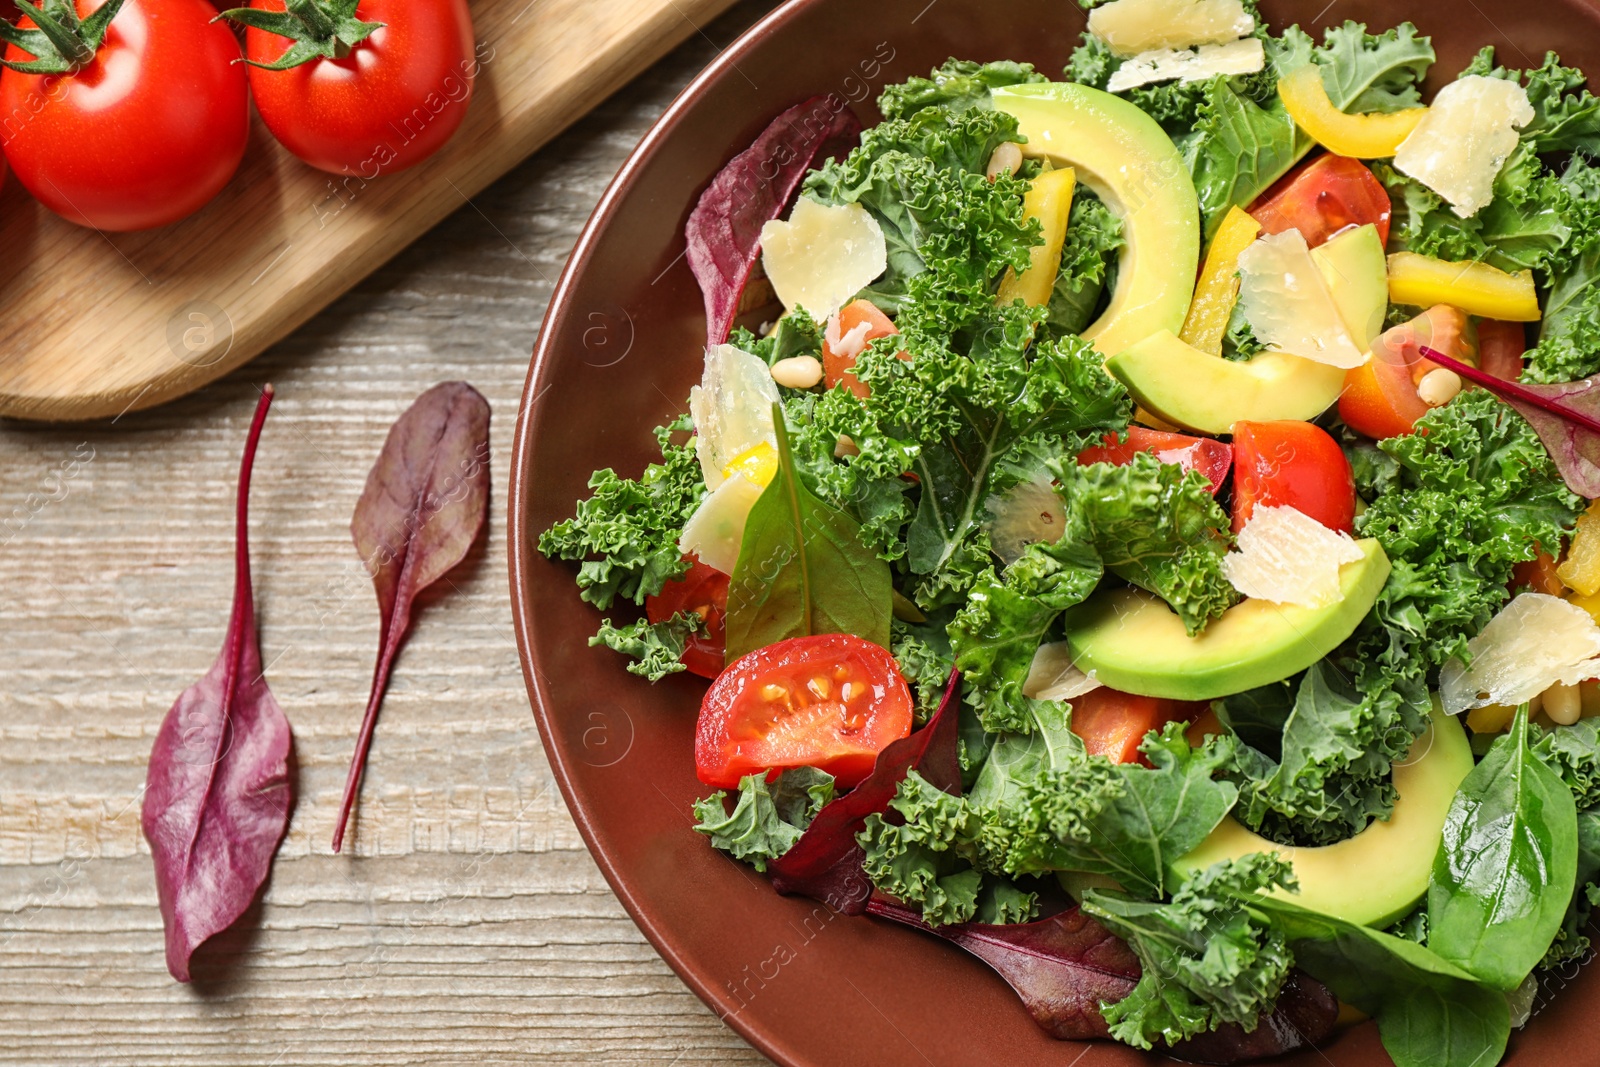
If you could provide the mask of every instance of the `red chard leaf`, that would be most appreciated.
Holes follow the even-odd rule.
[[[808,170],[830,156],[843,155],[858,142],[861,123],[839,97],[818,95],[780,114],[749,147],[724,166],[702,195],[686,224],[687,259],[704,295],[709,345],[725,342],[739,313],[740,297],[760,255],[760,233],[765,223],[781,216],[794,199]]]
[[[377,715],[396,657],[408,636],[416,596],[461,563],[485,526],[489,485],[489,405],[480,393],[464,382],[444,382],[426,391],[392,426],[383,449],[370,473],[352,520],[352,539],[374,582],[380,611],[379,649],[372,686],[348,776],[331,847],[340,851],[347,823],[358,791]]]
[[[274,393],[269,384],[262,392],[241,462],[237,504],[234,599],[222,651],[210,671],[179,696],[161,724],[152,750],[142,805],[142,827],[151,849],[165,930],[167,966],[174,979],[189,982],[191,957],[200,944],[233,924],[248,908],[267,877],[273,857],[286,831],[292,799],[288,768],[291,728],[263,678],[253,599],[248,548],[248,502],[251,473],[262,427]]]
[[[1110,1037],[1099,1005],[1119,1001],[1131,992],[1143,973],[1138,958],[1122,940],[1076,907],[1030,923],[1003,925],[969,923],[930,928],[916,912],[888,898],[874,895],[868,903],[867,914],[939,935],[985,962],[1011,986],[1040,1027],[1059,1040],[1084,1040]],[[1283,986],[1273,1012],[1262,1018],[1251,1033],[1232,1022],[1166,1050],[1170,1056],[1189,1062],[1228,1065],[1269,1058],[1319,1043],[1333,1031],[1339,1011],[1338,1001],[1324,985],[1295,969]]]
[[[1115,1002],[1127,996],[1137,983],[1141,972],[1140,962],[1128,946],[1094,919],[1073,908],[1039,921],[1009,925],[970,923],[930,928],[914,911],[877,896],[868,905],[868,914],[927,931],[949,940],[985,962],[1010,984],[1041,1028],[1060,1040],[1080,1040],[1109,1037],[1109,1030],[1100,1012],[1100,1002]]]
[[[934,786],[958,796],[962,793],[957,743],[961,680],[959,672],[953,672],[939,708],[922,729],[885,747],[879,754],[871,774],[860,785],[821,808],[797,843],[768,866],[773,886],[780,894],[810,896],[845,914],[857,915],[865,912],[872,887],[863,870],[864,853],[855,836],[864,829],[866,816],[885,811],[909,769],[914,768]]]
[[[1600,375],[1568,383],[1536,384],[1509,381],[1495,377],[1469,365],[1425,347],[1420,351],[1424,357],[1493,393],[1512,407],[1531,425],[1548,451],[1569,489],[1587,499],[1600,497]]]

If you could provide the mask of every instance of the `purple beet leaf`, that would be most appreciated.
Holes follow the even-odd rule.
[[[732,159],[713,180],[699,200],[686,225],[687,259],[702,291],[706,308],[708,344],[724,343],[739,312],[740,299],[760,252],[760,234],[765,223],[782,215],[796,195],[803,179],[812,166],[833,155],[843,155],[858,141],[860,122],[839,97],[816,96],[778,115],[749,148]]]
[[[489,405],[482,395],[465,382],[445,382],[424,392],[391,428],[381,454],[371,471],[351,522],[353,541],[374,582],[380,611],[379,648],[371,691],[348,775],[332,843],[334,851],[340,851],[347,823],[358,791],[377,716],[395,660],[408,635],[416,596],[462,562],[485,525],[489,483]]]
[[[1424,357],[1493,393],[1517,411],[1535,430],[1570,490],[1586,498],[1600,497],[1600,375],[1568,383],[1532,384],[1504,380],[1425,347],[1420,351]]]
[[[845,914],[862,914],[873,889],[863,870],[864,853],[856,839],[868,815],[884,811],[908,771],[913,767],[934,786],[959,796],[961,787],[957,740],[961,682],[959,672],[953,672],[939,708],[922,729],[888,746],[879,754],[871,774],[860,785],[821,808],[797,843],[768,867],[772,883],[780,894],[810,896]]]
[[[259,892],[287,826],[292,800],[288,769],[291,735],[289,724],[263,678],[253,599],[248,548],[248,502],[251,473],[262,427],[274,394],[270,384],[262,391],[241,462],[237,503],[234,599],[222,651],[212,668],[179,697],[161,724],[152,750],[142,808],[142,828],[151,848],[165,933],[167,966],[174,979],[189,982],[191,957],[200,944],[236,922]]]
[[[1046,918],[1023,924],[999,925],[968,923],[935,928],[927,925],[918,913],[880,895],[868,901],[868,914],[943,937],[985,962],[1011,986],[1040,1027],[1059,1040],[1084,1040],[1111,1036],[1099,1005],[1120,1000],[1132,991],[1142,973],[1140,962],[1125,942],[1075,907]],[[1320,1042],[1332,1032],[1339,1011],[1336,997],[1322,984],[1297,970],[1291,971],[1273,1011],[1250,1032],[1230,1023],[1166,1050],[1172,1056],[1192,1063],[1236,1064],[1274,1057]]]

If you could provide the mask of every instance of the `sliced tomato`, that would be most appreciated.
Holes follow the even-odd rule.
[[[1559,597],[1566,593],[1567,587],[1558,574],[1558,562],[1552,555],[1541,549],[1535,559],[1516,564],[1511,585],[1513,592],[1528,591]]]
[[[893,657],[884,648],[853,635],[821,635],[788,639],[747,654],[728,667],[704,695],[696,732],[695,761],[700,781],[719,788],[734,788],[745,775],[809,765],[835,775],[841,787],[852,787],[868,776],[881,749],[910,733],[913,720],[913,699]]]
[[[680,660],[691,673],[708,678],[717,678],[724,667],[725,619],[730,577],[690,556],[692,567],[680,578],[667,582],[660,593],[646,598],[645,611],[651,623],[664,622],[680,612],[697,613],[705,622],[704,629],[691,637]]]
[[[1257,505],[1292,507],[1335,531],[1353,532],[1355,490],[1351,466],[1342,448],[1332,436],[1314,424],[1292,420],[1262,422],[1236,422],[1232,428],[1235,469],[1231,526],[1236,533],[1243,529]]]
[[[1249,208],[1249,213],[1260,223],[1263,236],[1298,228],[1310,247],[1316,247],[1347,227],[1373,223],[1385,245],[1390,229],[1391,201],[1384,187],[1367,167],[1357,160],[1326,153],[1286,174]]]
[[[1187,470],[1197,470],[1211,483],[1211,490],[1214,495],[1224,484],[1233,461],[1233,449],[1226,443],[1212,439],[1155,430],[1131,424],[1127,431],[1127,441],[1119,441],[1119,434],[1107,434],[1102,445],[1090,447],[1079,453],[1078,460],[1080,466],[1103,462],[1119,466],[1129,463],[1138,452],[1154,454],[1162,463],[1177,464]]]
[[[1197,717],[1209,705],[1134,695],[1102,687],[1071,700],[1071,731],[1082,739],[1090,755],[1102,755],[1118,763],[1147,762],[1138,749],[1146,735],[1172,721],[1188,721]]]
[[[1477,363],[1476,334],[1464,312],[1447,305],[1436,305],[1415,318],[1385,331],[1372,345],[1372,359],[1348,372],[1339,403],[1339,415],[1348,426],[1376,440],[1410,433],[1417,420],[1431,409],[1418,395],[1417,383],[1438,365],[1421,357],[1421,348],[1425,346],[1467,363]]]
[[[1523,355],[1527,347],[1524,324],[1497,320],[1480,320],[1477,325],[1480,367],[1485,372],[1503,380],[1516,381],[1524,370]]]
[[[842,383],[850,392],[863,399],[870,395],[870,388],[852,373],[857,357],[866,344],[877,339],[898,334],[898,329],[884,313],[868,300],[859,299],[839,310],[836,322],[830,321],[824,338],[823,361],[826,386],[830,389]]]

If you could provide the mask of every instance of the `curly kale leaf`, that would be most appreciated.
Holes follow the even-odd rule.
[[[1573,795],[1579,810],[1600,807],[1600,718],[1584,718],[1569,726],[1558,726],[1546,732],[1533,747],[1533,753],[1560,776]]]
[[[822,358],[825,325],[814,320],[802,309],[797,308],[779,318],[768,335],[759,338],[743,327],[734,328],[728,340],[729,345],[762,358],[769,366],[783,359],[804,355]]]
[[[1461,76],[1475,75],[1501,78],[1524,85],[1536,117],[1520,129],[1522,141],[1538,154],[1565,151],[1600,152],[1600,99],[1587,92],[1585,75],[1579,70],[1562,66],[1556,53],[1547,52],[1540,67],[1525,72],[1496,65],[1494,46],[1485,46],[1462,72]]]
[[[1182,619],[1189,634],[1194,635],[1239,600],[1238,593],[1222,574],[1222,562],[1232,542],[1229,519],[1212,494],[1210,484],[1202,475],[1140,452],[1126,465],[1096,464],[1080,468],[1074,459],[1052,461],[1050,468],[1058,479],[1069,510],[1068,530],[1077,530],[1094,545],[1107,569],[1164,599]]]
[[[1337,108],[1351,113],[1390,112],[1420,105],[1420,84],[1437,57],[1429,38],[1418,34],[1415,26],[1407,21],[1380,35],[1369,34],[1362,23],[1348,21],[1325,32],[1323,45],[1315,54],[1328,95]]]
[[[653,682],[686,668],[680,660],[690,638],[703,626],[703,619],[691,612],[680,612],[658,623],[650,623],[648,619],[641,619],[622,627],[615,626],[608,620],[604,620],[600,631],[588,641],[590,646],[603,645],[634,659],[626,668],[630,673],[642,676]]]
[[[904,83],[887,87],[879,97],[878,108],[887,120],[905,119],[927,108],[944,107],[954,111],[963,111],[971,108],[992,109],[992,91],[998,88],[1049,80],[1028,64],[1001,60],[985,64],[952,58],[934,70],[928,78],[914,77]]]
[[[764,873],[769,862],[785,854],[798,840],[817,812],[834,798],[834,779],[830,774],[810,767],[797,767],[784,772],[772,787],[764,774],[746,776],[740,781],[737,802],[731,813],[726,810],[726,793],[720,790],[694,803],[693,811],[698,823],[694,828],[710,838],[712,845]]]
[[[621,478],[611,469],[598,470],[588,482],[593,495],[577,504],[577,516],[554,525],[540,537],[539,548],[547,557],[580,562],[577,582],[584,600],[604,610],[620,597],[641,605],[646,597],[658,593],[666,582],[682,575],[687,568],[678,546],[681,531],[705,494],[703,475],[692,443],[673,445],[670,436],[693,428],[686,416],[655,431],[663,460],[649,465],[637,480]]]
[[[935,926],[971,921],[1009,923],[1028,921],[1034,914],[1037,898],[1007,880],[975,868],[977,820],[968,803],[935,787],[913,769],[902,780],[890,805],[894,820],[887,813],[869,815],[858,839],[865,853],[864,871],[877,889],[919,909],[925,922]]]
[[[1046,311],[1044,329],[1047,336],[1056,339],[1081,332],[1091,321],[1103,294],[1108,288],[1118,255],[1125,244],[1121,222],[1100,199],[1088,190],[1080,190],[1073,201],[1060,267]]]
[[[1262,1014],[1269,1012],[1295,960],[1285,938],[1249,903],[1254,895],[1275,887],[1294,888],[1291,866],[1274,853],[1259,853],[1221,862],[1190,878],[1166,903],[1148,902],[1110,891],[1092,890],[1085,894],[1082,908],[1128,942],[1140,959],[1144,973],[1132,992],[1122,1000],[1101,1006],[1114,1038],[1148,1050],[1158,1041],[1171,1045],[1230,1022],[1253,1030]]]

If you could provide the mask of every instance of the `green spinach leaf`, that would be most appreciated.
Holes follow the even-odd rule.
[[[1503,994],[1478,983],[1473,976],[1421,945],[1277,900],[1258,897],[1250,906],[1266,914],[1289,942],[1299,967],[1326,984],[1339,998],[1374,1016],[1385,1048],[1397,1067],[1487,1067],[1500,1062],[1510,1034],[1509,1008]]]
[[[892,583],[889,565],[861,541],[859,523],[849,515],[824,503],[808,490],[796,475],[782,409],[773,405],[780,463],[774,477],[750,511],[730,587],[726,623],[726,653],[728,663],[749,652],[791,637],[831,633],[855,634],[888,649],[891,639]]]
[[[1496,740],[1489,753],[1465,779],[1448,812],[1428,894],[1429,945],[1439,955],[1500,990],[1515,990],[1543,957],[1562,925],[1575,884],[1578,842],[1575,802],[1563,781],[1529,750],[1528,708],[1521,707],[1509,732]]]

